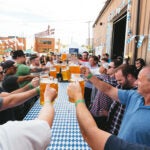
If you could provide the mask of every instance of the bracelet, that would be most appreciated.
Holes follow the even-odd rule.
[[[89,73],[87,77],[87,79],[91,79],[93,75],[92,73]]]
[[[85,103],[85,101],[83,99],[79,100],[81,99],[77,100],[75,103],[76,108],[78,104],[81,103]]]
[[[46,103],[51,104],[51,101],[50,100],[46,100],[45,99],[44,104]]]
[[[40,89],[41,88],[37,87],[35,89],[38,95],[40,95]]]
[[[30,82],[28,85],[30,89],[33,89],[34,87]]]

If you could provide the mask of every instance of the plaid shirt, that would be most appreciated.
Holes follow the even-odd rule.
[[[107,120],[108,122],[108,132],[110,132],[112,134],[117,135],[119,131],[122,120],[124,115],[125,109],[125,105],[123,105],[120,103],[116,101],[112,101],[114,102],[111,104]],[[133,88],[134,90],[138,88]],[[117,88],[120,88],[118,85]]]
[[[95,88],[93,89],[92,90],[92,96],[94,100],[92,102],[90,106],[90,111],[93,116],[96,117],[104,116],[103,112],[108,112],[112,102],[113,102],[111,98],[106,95],[102,92],[98,90]],[[116,86],[117,84],[117,83],[114,77],[111,77],[107,75],[102,74],[98,76],[99,79],[112,85],[112,86]],[[93,94],[97,93],[96,94],[96,95]]]
[[[124,113],[125,109],[125,105],[123,105],[116,101],[112,101],[114,102],[111,104],[107,120],[108,122],[108,132],[109,132],[114,135],[117,135],[119,131],[122,120]]]

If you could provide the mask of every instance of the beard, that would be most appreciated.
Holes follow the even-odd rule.
[[[132,86],[131,86],[129,81],[127,79],[124,84],[123,86],[122,84],[122,89],[128,90],[132,88]]]

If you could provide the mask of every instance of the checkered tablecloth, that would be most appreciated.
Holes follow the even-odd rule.
[[[87,144],[83,139],[81,134],[80,131],[76,117],[75,107],[73,103],[71,103],[68,101],[68,97],[66,91],[66,90],[68,83],[59,83],[59,88],[58,97],[54,105],[55,109],[55,116],[52,128],[52,138],[50,143],[46,150],[90,150],[89,146]],[[32,120],[37,117],[38,114],[41,108],[41,107],[38,100],[29,112],[24,119],[27,120]]]

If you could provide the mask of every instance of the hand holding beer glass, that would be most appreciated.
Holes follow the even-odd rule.
[[[57,91],[53,88],[51,88],[49,84],[47,84],[44,92],[44,103],[48,103],[46,102],[50,103],[54,103],[53,102],[57,96]]]
[[[40,81],[40,104],[43,105],[44,103],[44,92],[47,84],[50,86],[48,87],[54,88],[57,92],[58,94],[58,83],[57,79],[52,80],[54,79],[51,80],[50,78],[41,78]]]
[[[79,82],[77,81],[78,82],[73,82],[69,83],[67,90],[68,98],[69,96],[69,101],[72,100],[71,102],[75,103],[77,100],[82,100],[84,96],[83,95],[82,87],[81,86]]]
[[[74,83],[77,83],[78,82],[80,86],[83,98],[84,96],[84,79],[80,77],[80,74],[72,74],[71,77],[70,81]],[[75,103],[75,101],[74,97],[70,97],[69,95],[69,101],[73,103]],[[73,93],[78,94],[76,92]],[[75,90],[75,89],[74,88],[74,90]]]

